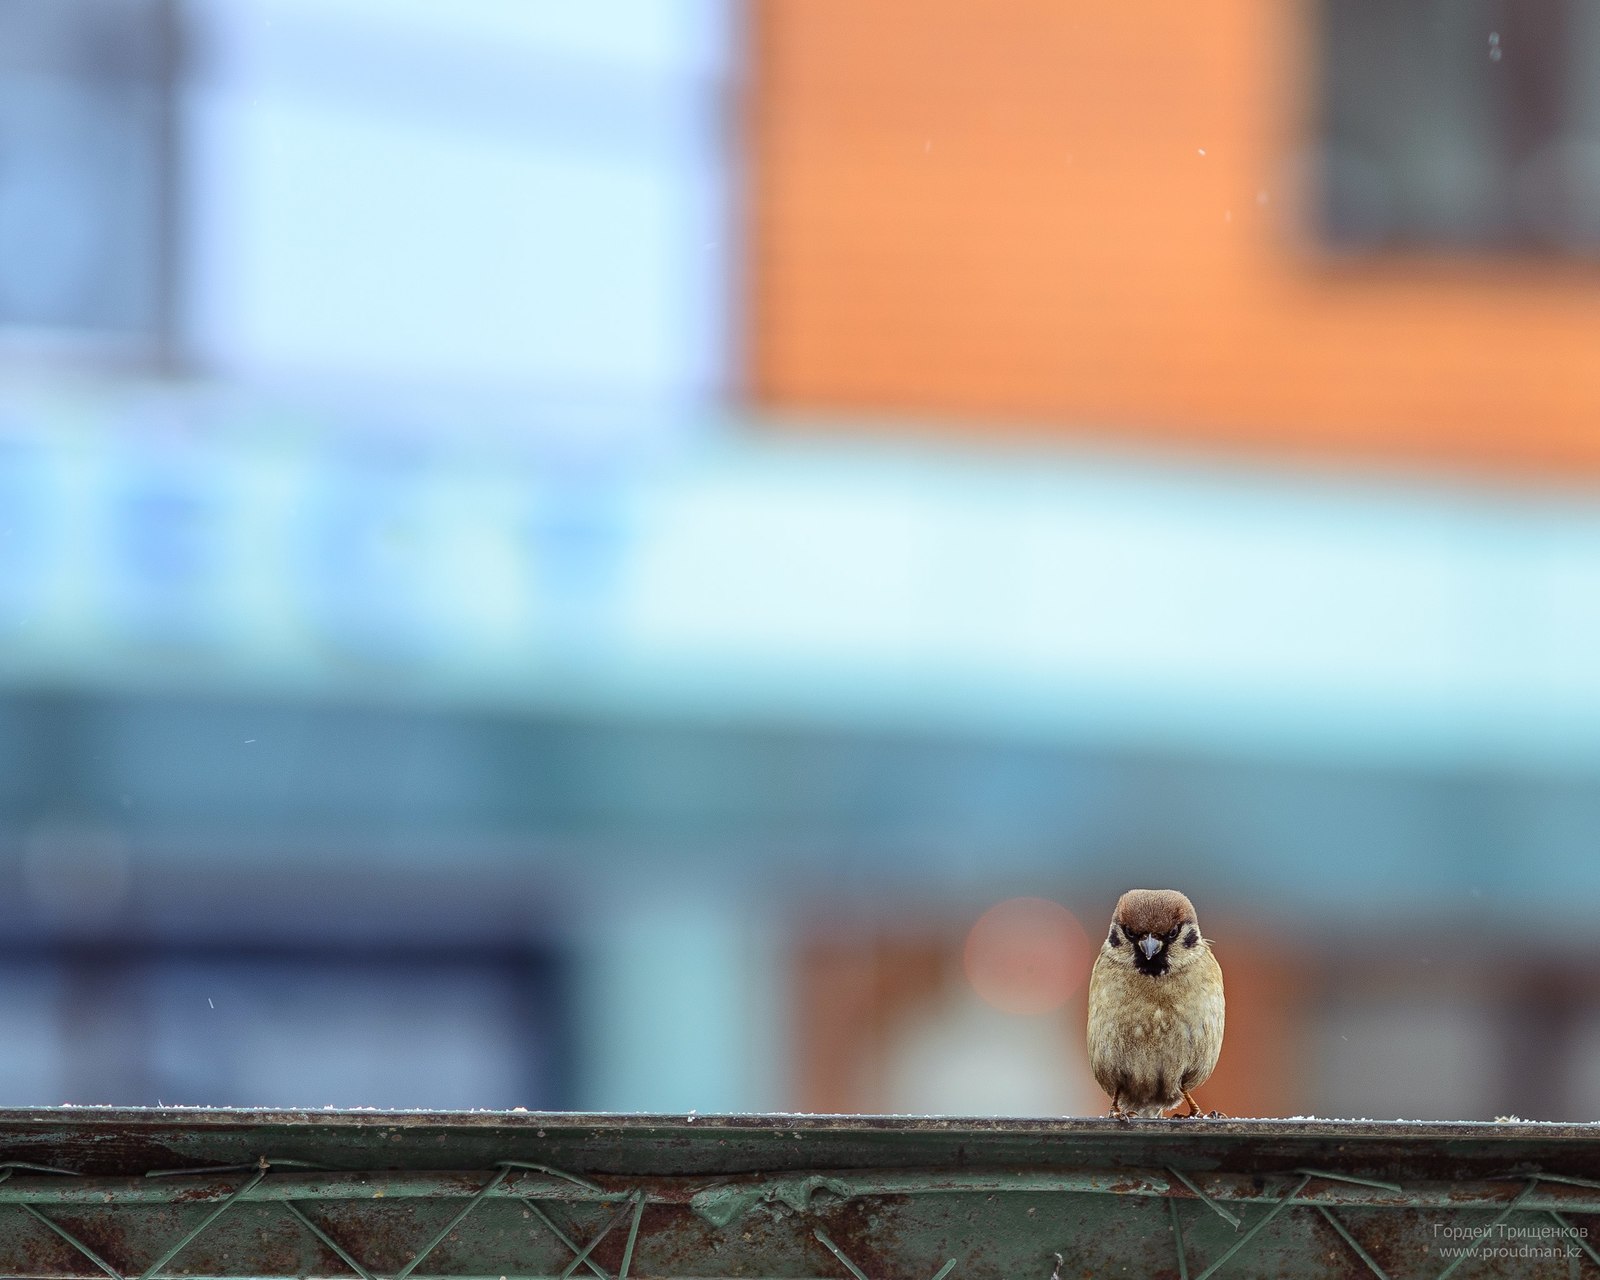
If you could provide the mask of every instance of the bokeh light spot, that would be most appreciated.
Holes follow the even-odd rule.
[[[1092,950],[1085,929],[1064,905],[1040,898],[1025,897],[1006,900],[988,909],[969,931],[964,950],[964,966],[969,981],[980,997],[995,1007],[1012,1014],[1041,1014],[1061,1007],[1087,979]]]

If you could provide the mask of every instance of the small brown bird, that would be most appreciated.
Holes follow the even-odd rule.
[[[1092,969],[1088,1001],[1088,1048],[1092,1074],[1112,1100],[1111,1115],[1155,1117],[1184,1100],[1189,1117],[1201,1110],[1190,1093],[1209,1078],[1218,1060],[1223,1037],[1225,1011],[1222,974],[1208,942],[1200,933],[1194,907],[1185,894],[1172,890],[1133,889],[1118,900],[1109,932]]]

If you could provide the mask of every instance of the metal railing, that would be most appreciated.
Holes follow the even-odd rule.
[[[826,1277],[843,1280],[1128,1276],[1198,1280],[1226,1277],[1600,1276],[1600,1126],[1267,1121],[990,1120],[753,1116],[683,1117],[460,1113],[63,1110],[0,1111],[0,1275],[11,1277],[359,1276],[366,1280],[445,1277],[537,1277],[648,1280],[657,1277]]]

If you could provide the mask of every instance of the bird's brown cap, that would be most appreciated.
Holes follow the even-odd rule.
[[[1180,892],[1168,889],[1133,889],[1124,893],[1117,903],[1112,920],[1132,935],[1152,934],[1161,936],[1182,925],[1197,923],[1195,910],[1189,899]]]

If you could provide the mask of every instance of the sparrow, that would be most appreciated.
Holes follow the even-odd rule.
[[[1185,1116],[1198,1116],[1200,1109],[1190,1092],[1210,1078],[1222,1045],[1225,1012],[1222,972],[1208,942],[1199,930],[1195,909],[1185,894],[1172,890],[1132,889],[1119,899],[1106,937],[1095,960],[1089,984],[1087,1044],[1092,1074],[1112,1100],[1112,1117],[1157,1117],[1183,1100],[1190,1107]]]

